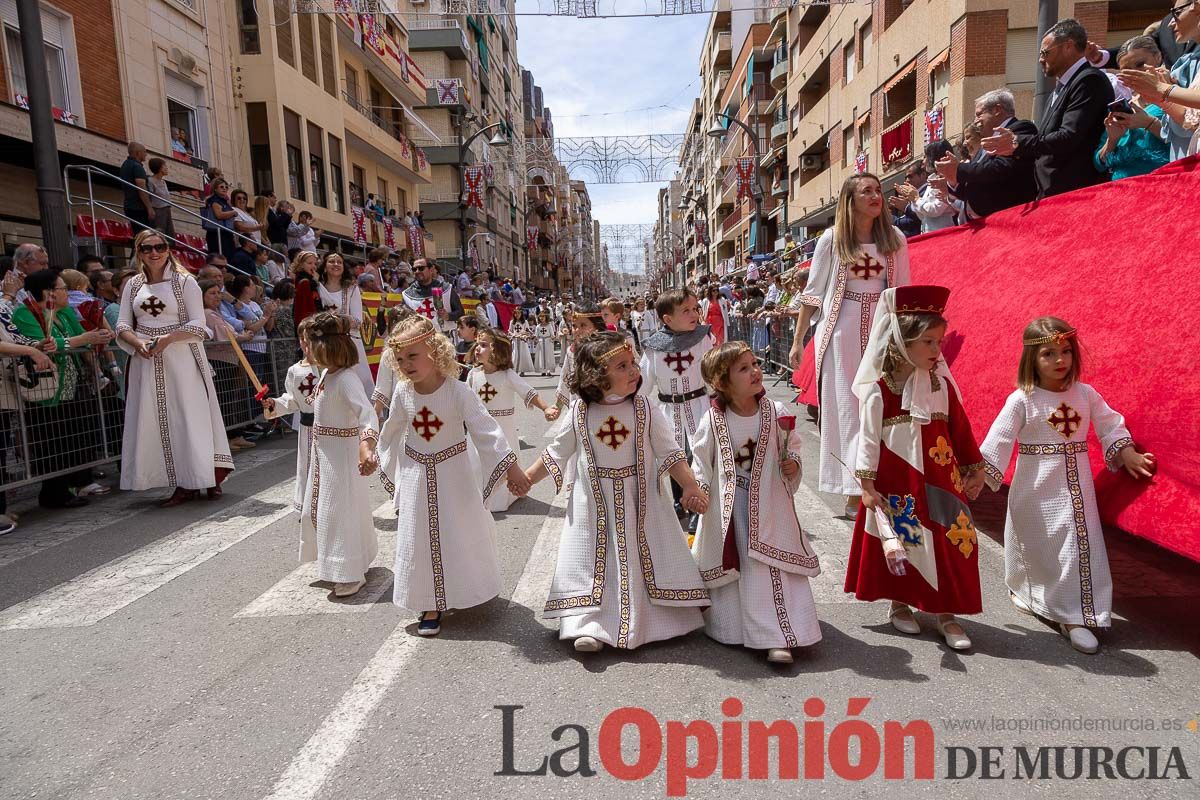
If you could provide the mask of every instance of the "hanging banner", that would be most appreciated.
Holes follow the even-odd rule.
[[[436,79],[435,84],[436,92],[439,105],[457,105],[459,102],[460,86],[459,79],[453,78],[451,79]]]
[[[412,156],[412,147],[408,139],[402,135],[398,137],[400,153],[404,160],[410,160]]]
[[[472,243],[469,248],[469,252],[468,254],[470,263],[471,263],[473,272],[478,272],[480,268],[480,260],[476,246]]]
[[[736,167],[737,184],[738,188],[737,197],[739,201],[750,195],[753,178],[755,159],[746,157],[737,159],[735,169]]]
[[[882,133],[880,137],[882,161],[885,166],[907,160],[912,154],[913,120],[909,119],[889,130]]]
[[[383,223],[384,229],[384,245],[388,248],[394,250],[396,246],[395,242],[394,225],[391,218],[385,218]]]
[[[695,223],[696,238],[698,243],[702,245],[707,245],[707,226],[705,221],[697,220]]]
[[[366,221],[365,213],[363,208],[359,206],[351,206],[351,212],[353,223],[353,233],[354,241],[360,244],[365,244],[367,240]]]
[[[538,245],[538,226],[527,226],[526,234],[527,236],[527,249],[531,252],[537,249]]]
[[[924,144],[928,145],[935,141],[941,141],[944,137],[945,120],[943,107],[939,105],[926,112],[925,117],[925,127]]]
[[[406,232],[408,245],[413,260],[425,257],[425,253],[423,229],[418,224],[412,224],[407,226]]]
[[[868,162],[867,153],[863,150],[860,149],[855,156],[855,169],[857,173],[866,173],[868,166]]]
[[[466,167],[463,171],[463,180],[465,185],[464,202],[467,207],[484,208],[483,193],[483,170],[479,167]]]
[[[494,185],[495,172],[494,165],[490,163],[488,163],[483,166],[484,172],[484,176],[489,186]]]
[[[418,166],[418,171],[423,172],[428,169],[428,162],[426,154],[422,148],[416,147],[415,149],[417,168]]]
[[[359,14],[359,24],[362,31],[362,45],[364,49],[368,47],[381,56],[386,53],[382,28],[373,14]]]

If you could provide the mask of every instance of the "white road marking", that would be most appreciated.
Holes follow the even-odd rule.
[[[147,511],[148,494],[144,492],[121,492],[110,498],[96,499],[87,507],[81,509],[48,512],[24,519],[17,531],[0,539],[0,568],[100,529],[122,522]],[[294,458],[294,450],[258,450],[239,454],[235,458],[236,470],[246,470],[286,457]]]
[[[176,533],[120,559],[115,560],[0,612],[0,630],[75,627],[90,626],[106,618],[222,552],[294,512],[292,508],[293,482],[289,479],[247,498],[212,516],[186,526]]]
[[[340,613],[360,613],[369,611],[392,586],[394,578],[391,569],[394,562],[396,529],[394,522],[390,527],[377,531],[379,543],[378,554],[367,572],[367,584],[355,595],[349,598],[330,600],[331,586],[315,587],[311,584],[317,581],[317,566],[315,562],[302,564],[236,614],[235,617],[261,617]],[[374,510],[373,515],[389,518],[394,509],[394,502],[389,500]]]
[[[556,496],[546,517],[525,566],[521,577],[510,599],[509,606],[521,606],[534,610],[536,619],[544,606],[557,564],[558,545],[562,530],[565,511],[569,497],[565,490]]]

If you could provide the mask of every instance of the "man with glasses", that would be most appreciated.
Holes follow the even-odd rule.
[[[981,148],[974,156],[962,162],[951,152],[936,162],[936,170],[946,179],[953,194],[964,201],[968,218],[979,218],[998,211],[1032,201],[1037,193],[1033,159],[1016,154],[1008,157],[991,155]],[[982,137],[991,137],[997,128],[1003,127],[1017,135],[1037,134],[1037,127],[1030,121],[1017,118],[1014,96],[1007,88],[991,90],[975,100],[974,118]]]
[[[423,316],[440,325],[442,329],[448,333],[456,327],[457,321],[464,313],[456,290],[439,279],[437,265],[424,258],[418,258],[413,265],[415,281],[406,288],[402,294],[406,306],[414,312]]]
[[[1097,171],[1093,162],[1094,146],[1104,133],[1104,120],[1115,94],[1107,76],[1089,64],[1085,54],[1088,46],[1087,31],[1074,18],[1056,22],[1042,40],[1039,61],[1044,73],[1057,80],[1038,125],[1039,133],[1020,134],[1003,127],[997,127],[993,135],[982,140],[982,148],[992,155],[1007,156],[1017,153],[1022,157],[1034,157],[1039,199],[1107,181],[1108,175]]]

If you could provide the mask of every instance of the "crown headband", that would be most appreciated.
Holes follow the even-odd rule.
[[[606,352],[600,355],[599,360],[601,364],[606,364],[611,359],[622,353],[627,351],[631,352],[631,348],[628,342],[625,342],[618,346],[613,348]]]
[[[392,348],[401,348],[420,343],[425,341],[433,336],[435,332],[434,330],[429,330],[391,343]]]
[[[1070,330],[1055,333],[1045,336],[1032,339],[1023,339],[1023,345],[1029,346],[1033,346],[1053,343],[1061,346],[1076,335],[1076,329],[1068,329]]]

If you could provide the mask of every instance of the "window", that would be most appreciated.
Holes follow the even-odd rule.
[[[328,94],[337,97],[337,80],[333,39],[333,22],[329,16],[323,14],[318,17],[320,36],[322,75],[322,86]]]
[[[289,194],[296,199],[303,201],[307,199],[302,146],[301,121],[299,116],[284,107],[285,142],[287,165]]]
[[[872,49],[872,22],[869,17],[863,24],[859,31],[859,57],[860,67],[864,67],[870,63],[870,57]]]
[[[852,162],[854,154],[856,150],[855,131],[854,126],[850,125],[845,128],[843,132],[843,151],[842,166],[847,167]]]
[[[328,138],[328,156],[330,164],[330,176],[332,207],[333,211],[340,214],[346,213],[343,183],[344,177],[342,163],[342,144],[338,138],[330,134]]]
[[[933,104],[936,105],[947,102],[949,93],[949,84],[950,74],[948,60],[932,71],[929,76],[929,95]]]
[[[364,188],[366,179],[364,169],[357,165],[352,165],[352,180],[350,186],[350,201],[352,206],[364,206],[365,198]]]
[[[315,14],[296,14],[297,22],[299,29],[299,55],[301,72],[307,79],[314,83],[318,83],[314,21]]]
[[[377,192],[376,196],[377,202],[383,206],[385,213],[389,208],[389,187],[387,181],[382,178],[377,178]]]
[[[208,157],[208,106],[203,89],[166,71],[164,79],[169,127],[167,148],[177,153],[183,153],[193,158],[204,159]]]
[[[844,47],[843,54],[843,83],[847,84],[852,81],[855,75],[856,64],[855,45],[852,40]]]
[[[345,74],[346,94],[350,98],[352,105],[357,106],[359,101],[358,72],[352,68],[347,64],[344,65]]]
[[[237,6],[241,53],[246,54],[259,54],[261,51],[257,8],[255,0],[238,0]]]
[[[871,137],[871,123],[870,118],[859,127],[859,147],[864,151],[868,151]]]
[[[295,67],[294,44],[291,19],[291,0],[274,0],[274,14],[275,22],[274,27],[276,39],[276,48],[279,58],[290,66]]]
[[[46,70],[48,75],[52,106],[63,113],[54,113],[57,120],[77,124],[83,111],[76,43],[71,20],[43,7],[41,12]],[[0,15],[3,19],[4,44],[8,56],[10,96],[0,99],[26,107],[27,86],[20,32],[14,2],[4,0],[0,5]]]
[[[327,199],[324,151],[324,138],[322,129],[309,122],[307,126],[309,153],[309,177],[312,201],[317,206],[324,207],[328,205]]]
[[[274,184],[271,157],[271,142],[269,131],[268,117],[265,103],[257,102],[246,104],[247,126],[250,148],[250,161],[254,191],[256,195],[264,194],[267,189],[274,189]]]
[[[408,205],[407,194],[403,188],[397,188],[397,194],[398,192],[396,211],[402,215],[411,210]]]
[[[44,46],[46,66],[49,79],[52,104],[56,108],[71,110],[66,79],[66,64],[63,51],[47,42]],[[21,36],[18,30],[5,26],[5,42],[11,66],[13,90],[14,94],[26,96],[28,92],[26,83]]]
[[[1032,88],[1035,84],[1038,67],[1038,53],[1040,42],[1036,28],[1007,30],[1006,55],[1006,78],[1005,82],[1010,89]]]

